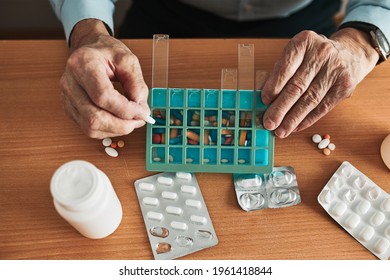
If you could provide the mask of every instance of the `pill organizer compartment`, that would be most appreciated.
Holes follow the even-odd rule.
[[[151,108],[152,116],[156,121],[155,125],[147,124],[146,170],[152,171],[218,172],[227,173],[270,173],[273,167],[274,159],[274,135],[263,127],[262,118],[267,106],[261,101],[261,91],[175,88],[152,88],[149,95],[149,104]]]
[[[385,260],[390,258],[390,195],[383,190],[365,175],[350,163],[345,160],[340,166],[327,183],[319,194],[318,201],[330,216],[336,221],[350,234],[378,258]]]

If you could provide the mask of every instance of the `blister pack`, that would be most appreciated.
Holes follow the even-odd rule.
[[[390,195],[383,190],[365,175],[345,160],[333,175],[318,196],[318,200],[320,204],[328,213],[337,222],[351,235],[376,256],[380,259],[389,259],[390,255]]]
[[[140,179],[135,182],[135,187],[138,199],[142,212],[147,232],[153,253],[155,259],[161,260],[166,259],[175,259],[194,252],[216,245],[218,240],[205,203],[194,173],[178,172],[176,173],[163,173]]]
[[[290,206],[298,204],[301,202],[295,171],[292,167],[275,167],[271,173],[267,174],[234,174],[234,184],[238,202],[242,209],[246,211],[258,210],[268,208],[278,208]]]

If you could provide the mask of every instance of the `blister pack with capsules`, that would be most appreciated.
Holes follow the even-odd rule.
[[[338,222],[344,229],[364,246],[377,257],[384,260],[389,259],[390,255],[390,195],[383,190],[365,175],[345,160],[332,176],[319,195],[318,200],[320,204],[334,220]]]

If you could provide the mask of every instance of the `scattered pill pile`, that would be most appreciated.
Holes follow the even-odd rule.
[[[312,141],[317,144],[318,144],[318,149],[322,150],[324,155],[328,156],[329,155],[330,155],[333,150],[335,150],[336,147],[334,143],[331,143],[330,138],[331,138],[329,134],[325,134],[322,138],[322,136],[318,134],[314,134],[312,137]]]
[[[110,138],[104,138],[102,141],[103,146],[105,147],[105,151],[109,156],[113,157],[117,157],[119,154],[117,150],[117,148],[122,148],[125,146],[125,142],[123,140],[119,140],[116,142],[115,142]]]

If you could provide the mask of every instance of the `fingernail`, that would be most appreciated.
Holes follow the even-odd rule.
[[[282,128],[280,128],[275,131],[275,135],[280,138],[284,138],[286,135],[286,131]]]
[[[262,98],[262,102],[266,105],[268,105],[270,101],[269,102],[269,98],[264,95],[262,95],[261,98]]]
[[[268,130],[274,130],[276,126],[274,122],[271,119],[267,118],[264,121],[264,127]]]

